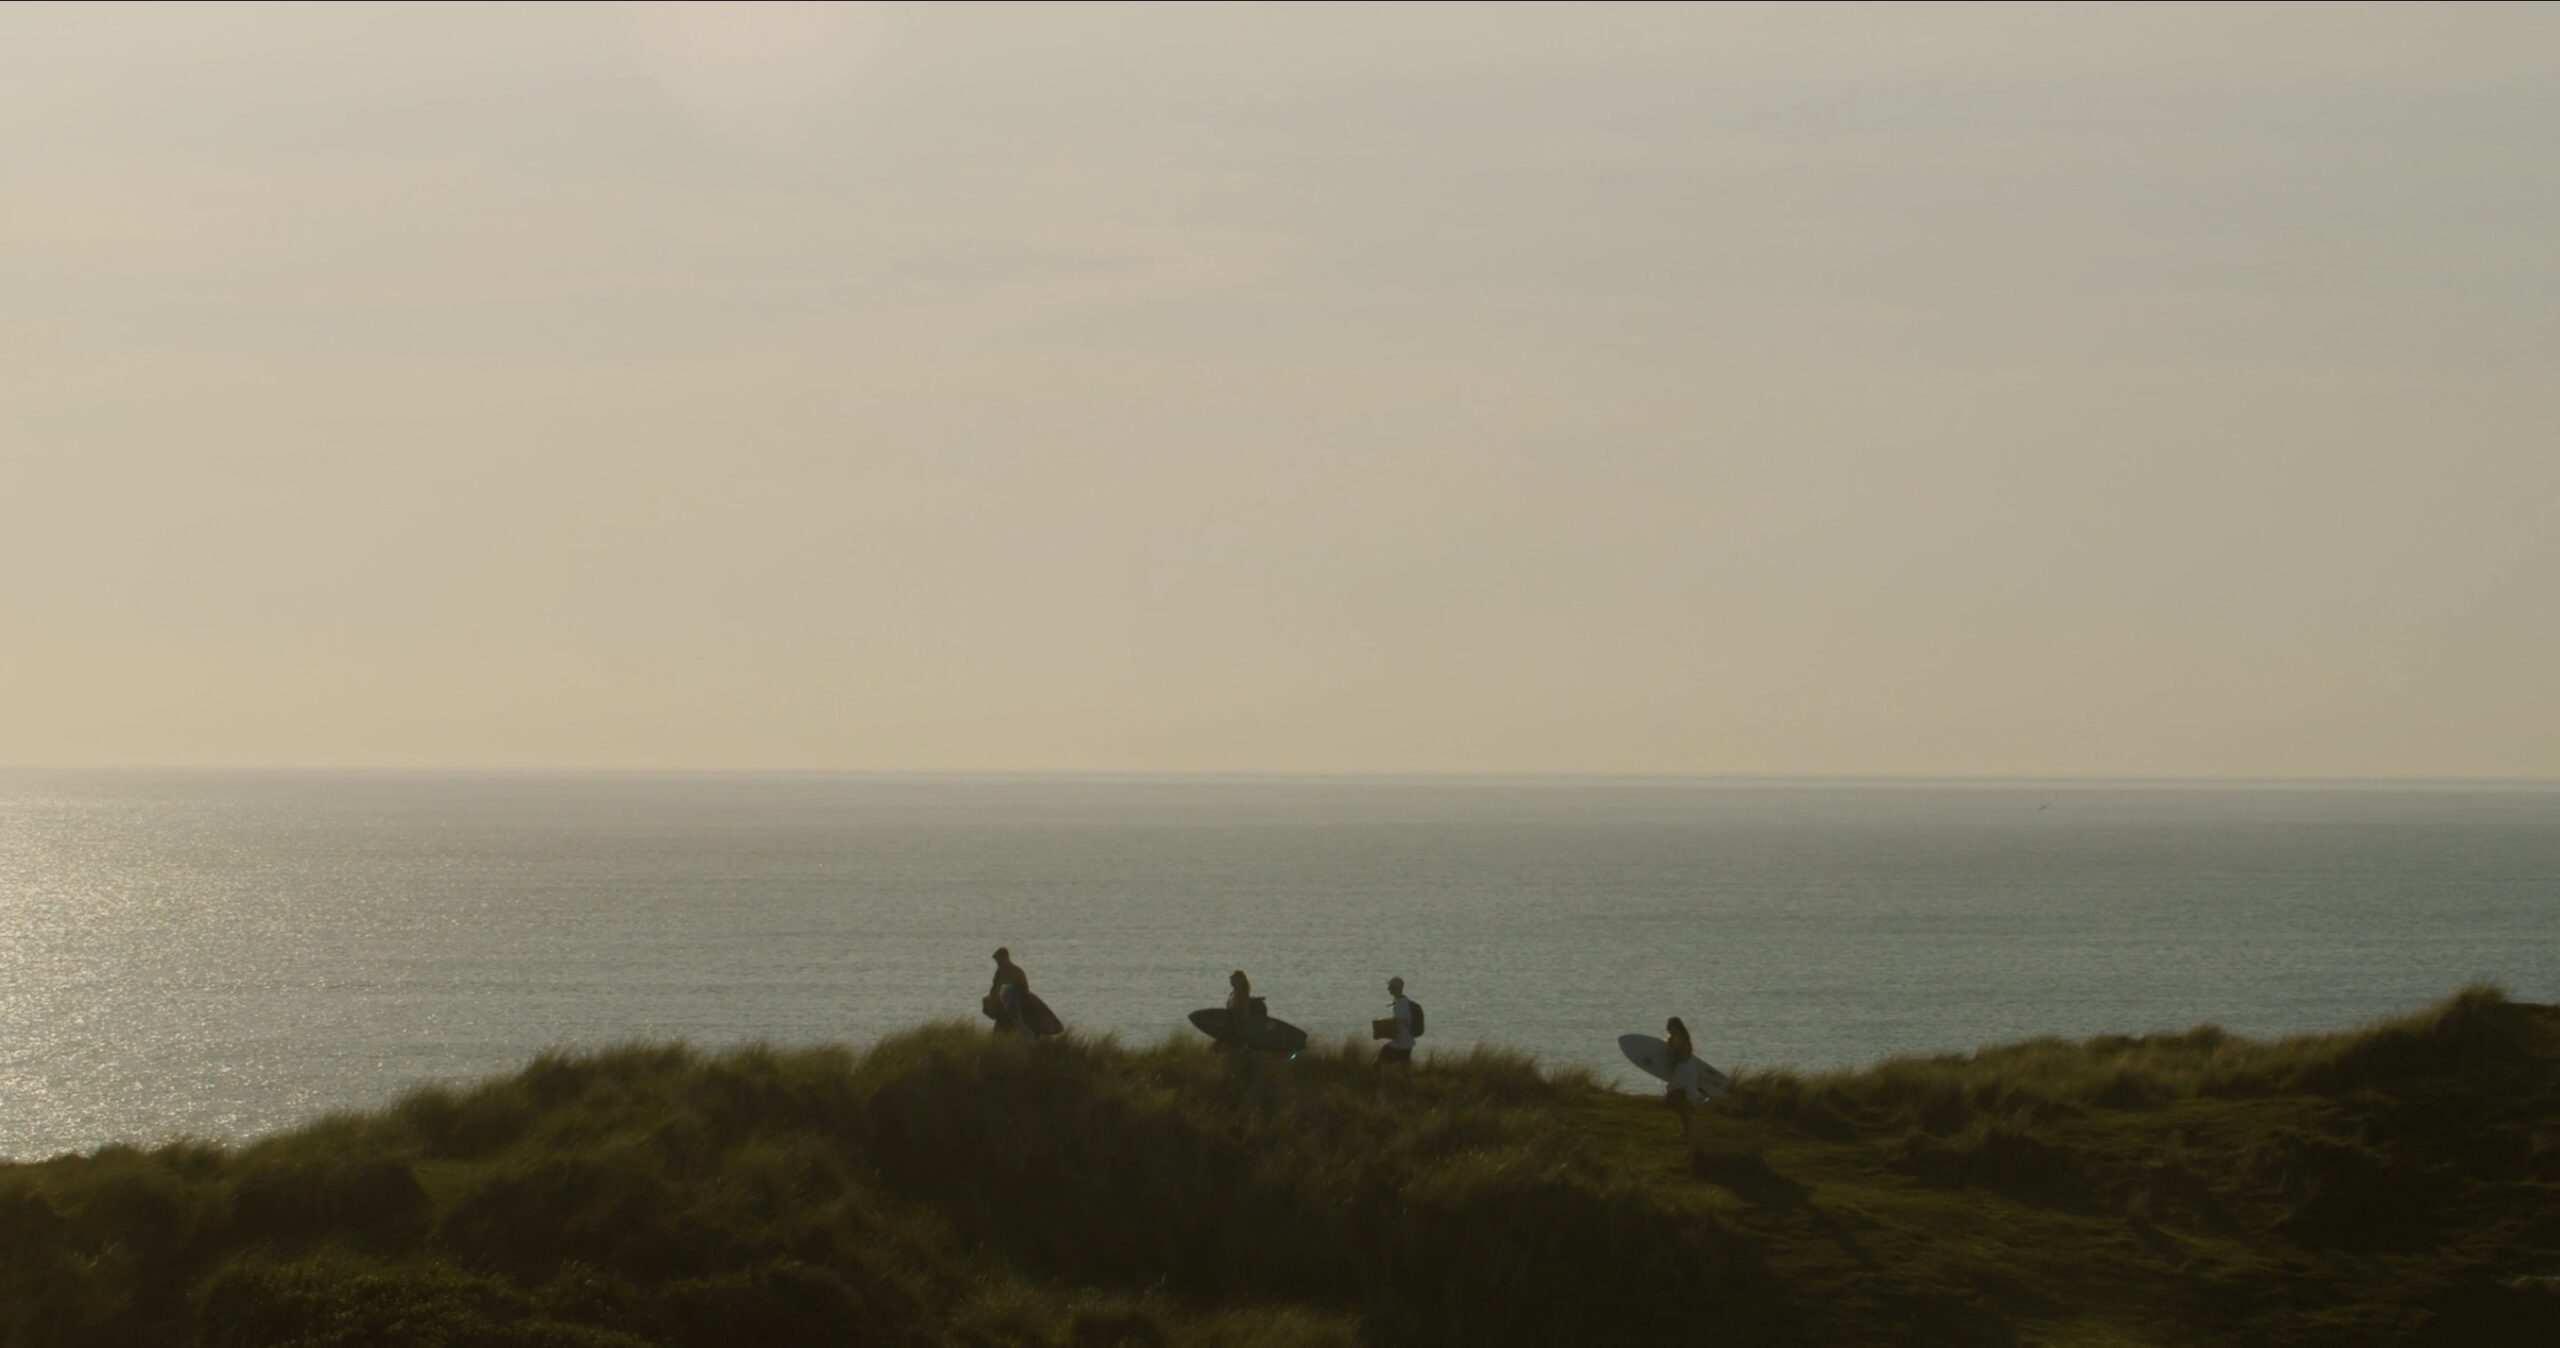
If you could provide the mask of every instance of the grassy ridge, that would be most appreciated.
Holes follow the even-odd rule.
[[[1434,1059],[1408,1083],[1375,1075],[1357,1043],[1290,1064],[1222,1058],[1186,1041],[1021,1043],[958,1024],[921,1028],[865,1052],[638,1048],[542,1059],[468,1091],[422,1090],[381,1113],[340,1116],[237,1150],[183,1144],[0,1167],[0,1344],[539,1345],[933,1343],[2089,1342],[2550,1342],[2560,1335],[2560,1300],[2533,1278],[2560,1272],[2560,1014],[2476,988],[2424,1013],[2350,1034],[2256,1044],[2217,1033],[2027,1043],[1830,1075],[1744,1074],[1687,1148],[1661,1105],[1491,1050]]]

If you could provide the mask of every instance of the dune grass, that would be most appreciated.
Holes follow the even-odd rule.
[[[2560,1305],[2539,1278],[2560,1272],[2560,1014],[2475,987],[2428,1011],[2352,1033],[2256,1043],[2215,1032],[2024,1043],[1825,1075],[1743,1073],[1686,1144],[1662,1105],[1492,1048],[1433,1057],[1409,1077],[1374,1072],[1364,1043],[1318,1046],[1293,1063],[1213,1055],[1194,1042],[1018,1041],[962,1024],[927,1025],[858,1054],[836,1048],[701,1053],[675,1045],[549,1056],[468,1090],[433,1089],[236,1149],[181,1143],[0,1167],[0,1344],[398,1345],[1640,1343],[2560,1342]]]

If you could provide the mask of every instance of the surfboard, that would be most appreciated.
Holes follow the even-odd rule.
[[[1727,1075],[1694,1056],[1675,1071],[1670,1060],[1670,1048],[1662,1037],[1628,1033],[1619,1038],[1619,1046],[1629,1060],[1648,1074],[1666,1083],[1686,1090],[1692,1100],[1708,1099],[1722,1094],[1730,1083]]]
[[[1284,1021],[1265,1017],[1245,1034],[1245,1042],[1249,1048],[1294,1056],[1304,1050],[1308,1038],[1304,1031]],[[1210,1007],[1191,1012],[1188,1019],[1196,1028],[1222,1042],[1229,1039],[1229,1012],[1223,1007]]]
[[[1049,1007],[1035,994],[1024,991],[1019,994],[1022,1007],[1022,1026],[1037,1036],[1053,1036],[1064,1032],[1063,1024]],[[982,1002],[982,1012],[992,1021],[1001,1021],[1000,1004],[992,991]]]

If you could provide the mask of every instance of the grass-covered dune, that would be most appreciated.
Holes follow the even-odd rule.
[[[2559,1343],[2560,1332],[2560,1013],[2475,988],[2429,1011],[2354,1033],[2254,1044],[2216,1032],[2020,1044],[1833,1075],[1744,1074],[1686,1147],[1662,1104],[1492,1051],[1429,1060],[1410,1082],[1379,1079],[1359,1044],[1289,1063],[1224,1059],[1196,1043],[1020,1042],[956,1024],[922,1028],[863,1052],[642,1048],[544,1059],[470,1090],[422,1090],[381,1113],[342,1116],[238,1149],[186,1144],[0,1167],[0,1344],[541,1345],[943,1343]]]

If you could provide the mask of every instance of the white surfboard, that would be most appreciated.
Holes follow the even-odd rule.
[[[1673,1069],[1669,1045],[1659,1036],[1628,1034],[1620,1037],[1619,1044],[1626,1057],[1642,1070],[1659,1080],[1685,1090],[1692,1100],[1710,1099],[1722,1094],[1729,1084],[1728,1076],[1695,1056]]]

